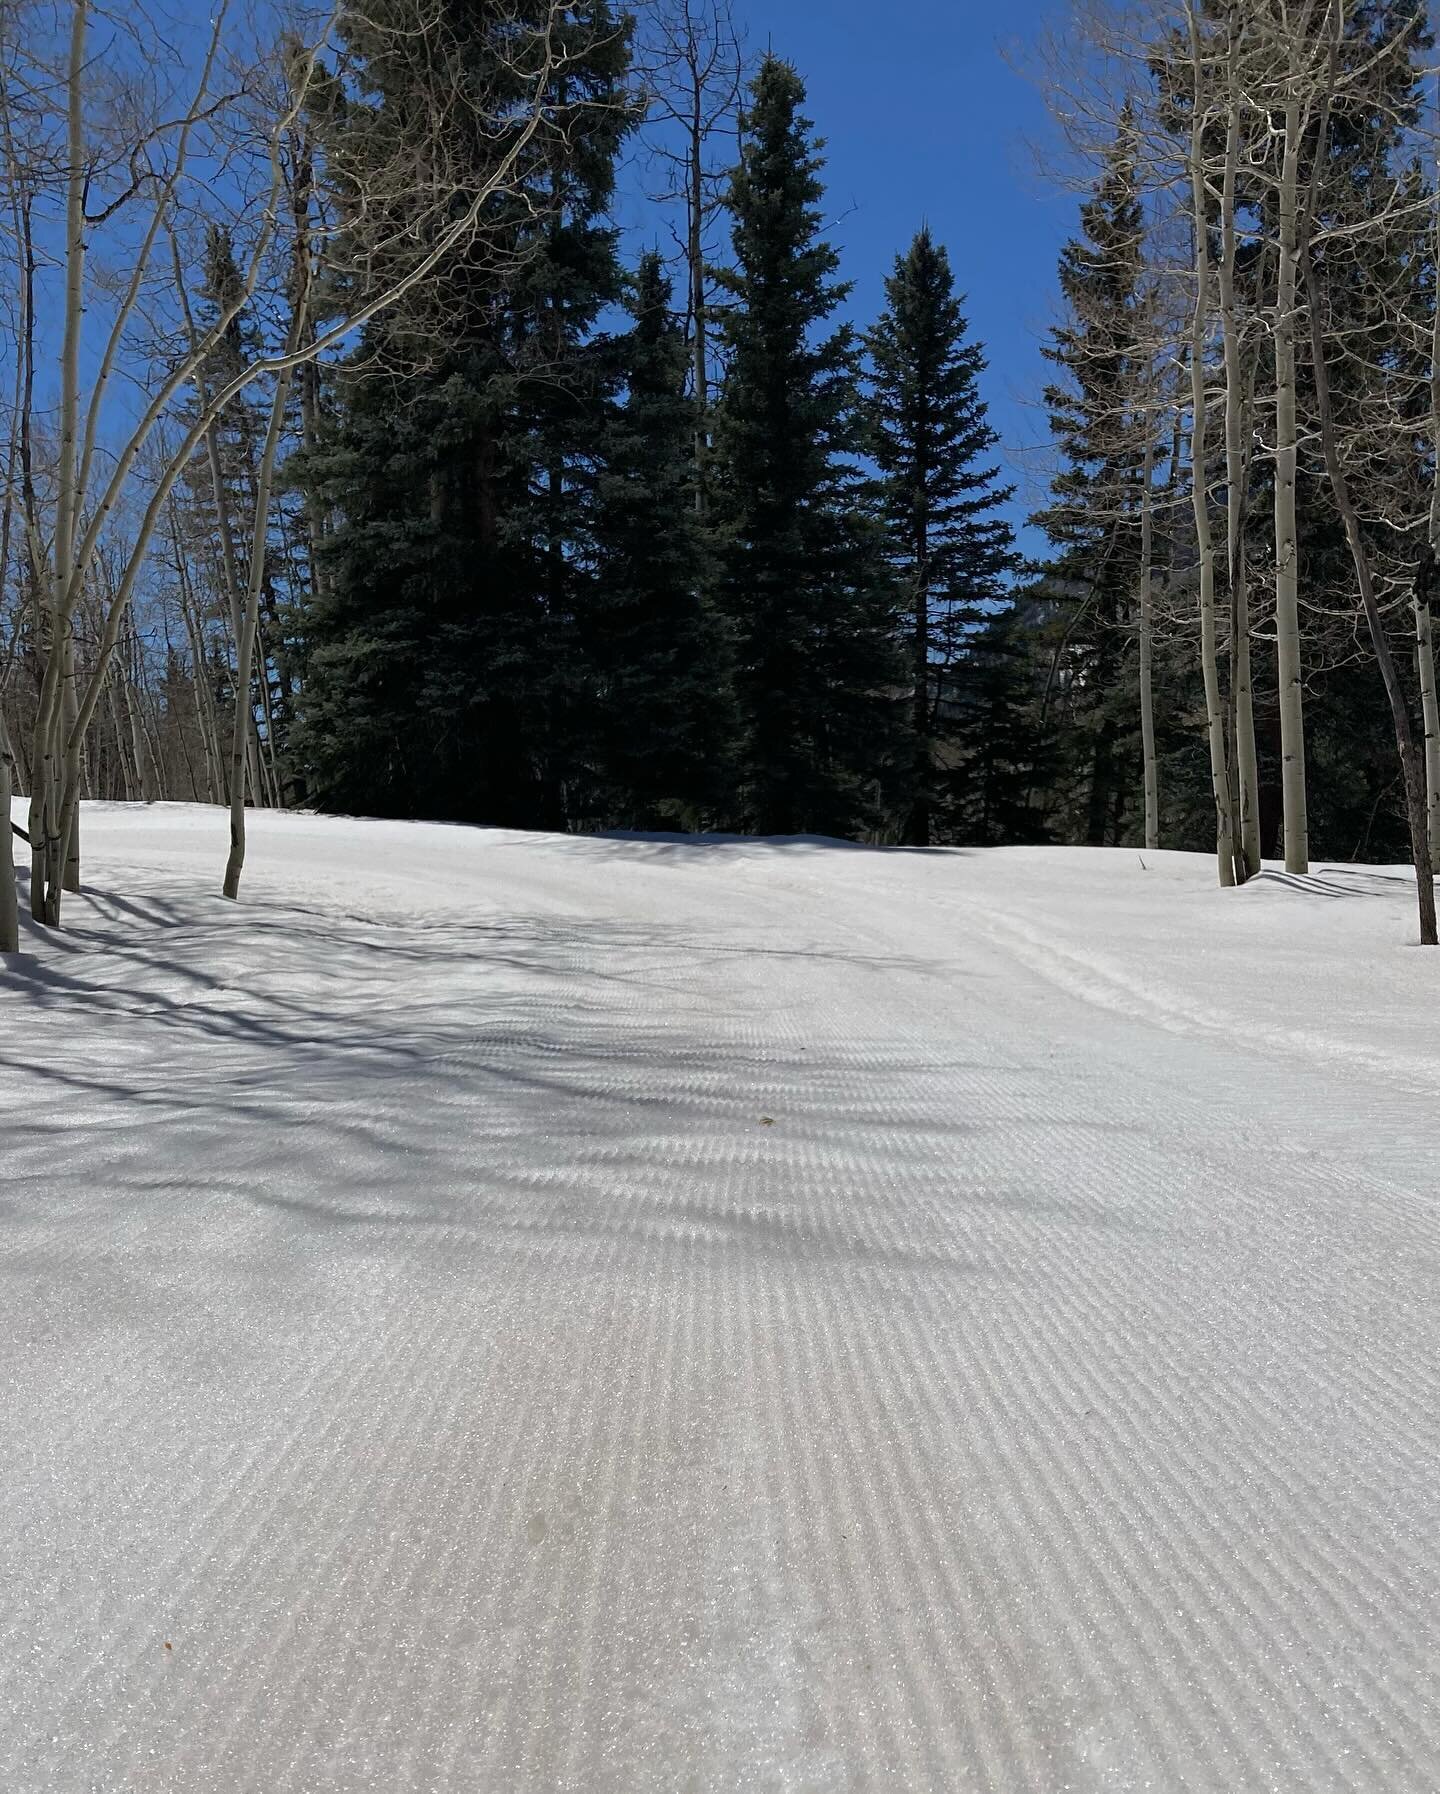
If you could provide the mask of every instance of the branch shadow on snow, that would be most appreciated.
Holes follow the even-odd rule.
[[[1079,1228],[1137,1228],[1135,1218],[1033,1183],[983,1189],[964,1173],[990,1135],[1012,1140],[1026,1121],[965,1114],[961,1091],[1009,1072],[1020,1085],[1036,1067],[936,1053],[934,1039],[872,1041],[814,1032],[803,1013],[779,1035],[758,1008],[756,1028],[719,1026],[706,1016],[706,968],[731,997],[734,959],[764,957],[903,973],[925,987],[937,968],[925,959],[810,947],[755,949],[676,926],[527,916],[456,921],[412,930],[277,904],[122,897],[102,890],[87,897],[58,957],[11,962],[6,980],[36,1011],[66,1011],[66,1029],[19,1028],[0,1041],[0,1076],[30,1080],[28,1126],[7,1159],[4,1180],[20,1193],[0,1219],[23,1226],[36,1205],[116,1200],[154,1205],[161,1237],[205,1199],[239,1203],[315,1237],[346,1236],[346,1250],[457,1253],[535,1250],[545,1241],[666,1242],[667,1249],[828,1259],[881,1268],[956,1272],[974,1267],[955,1213]],[[907,1167],[897,1178],[895,1142],[903,1130]]]
[[[973,854],[973,849],[947,846],[926,847],[858,842],[850,839],[820,835],[758,836],[731,834],[688,834],[676,832],[608,830],[576,838],[593,847],[624,847],[630,858],[683,857],[707,857],[742,850],[787,856],[838,852],[864,854],[942,857],[960,857]]]

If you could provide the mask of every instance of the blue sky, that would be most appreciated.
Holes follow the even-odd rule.
[[[1013,509],[1017,524],[1029,508],[1025,489],[1043,470],[1031,448],[1044,434],[1036,400],[1045,375],[1038,344],[1054,315],[1057,253],[1076,222],[1076,196],[1047,181],[1036,165],[1034,147],[1049,136],[1043,99],[1035,85],[1006,62],[1006,48],[1023,51],[1045,24],[1062,16],[1064,0],[905,0],[878,10],[873,0],[733,0],[753,52],[769,46],[795,64],[809,86],[808,111],[826,144],[831,239],[841,252],[844,276],[854,282],[851,310],[867,323],[881,307],[883,278],[923,221],[948,247],[974,335],[985,344],[991,365],[985,389],[1011,478],[1020,486]]]

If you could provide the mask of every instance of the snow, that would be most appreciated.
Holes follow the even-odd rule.
[[[726,1794],[738,1790],[1424,1790],[1440,1786],[1440,1225],[1440,955],[1420,952],[1402,870],[1334,867],[1222,894],[1202,856],[1071,850],[884,852],[826,843],[573,838],[256,814],[242,905],[218,899],[226,820],[194,806],[92,807],[84,815],[88,894],[4,970],[0,1005],[0,1788],[280,1794]]]

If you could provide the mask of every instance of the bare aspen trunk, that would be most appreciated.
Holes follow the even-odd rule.
[[[1295,332],[1299,262],[1301,110],[1299,96],[1292,93],[1286,103],[1282,168],[1279,195],[1279,256],[1275,334],[1275,476],[1274,489],[1277,661],[1281,737],[1284,855],[1287,872],[1303,874],[1309,871],[1305,741],[1298,610],[1297,429]]]
[[[311,205],[314,186],[314,160],[311,139],[303,127],[297,132],[291,193],[293,233],[293,304],[307,301],[302,316],[300,341],[310,342],[314,328],[308,310],[311,259],[313,251]],[[307,482],[302,518],[305,551],[311,598],[317,601],[324,597],[324,574],[320,552],[325,534],[325,517],[320,501]],[[302,443],[307,450],[318,444],[320,423],[320,372],[314,361],[305,361],[296,371]]]
[[[704,248],[704,137],[702,112],[703,86],[697,75],[694,83],[687,170],[687,266],[693,333],[692,349],[694,392],[696,411],[695,451],[696,469],[696,507],[704,512],[704,473],[708,448],[708,359]]]
[[[128,670],[121,677],[121,700],[127,721],[136,782],[141,800],[149,803],[164,793],[156,790],[152,770],[149,743],[145,733]]]
[[[1231,599],[1232,653],[1232,701],[1235,723],[1235,749],[1239,797],[1238,837],[1239,847],[1239,871],[1247,881],[1262,869],[1259,811],[1258,762],[1254,723],[1247,561],[1243,541],[1238,544],[1232,566]]]
[[[1438,946],[1433,854],[1427,825],[1425,769],[1414,739],[1408,705],[1389,644],[1374,587],[1373,572],[1336,438],[1317,279],[1313,263],[1307,261],[1306,271],[1317,410],[1326,470],[1345,530],[1370,635],[1387,696],[1406,795],[1422,945]]]
[[[61,420],[55,508],[54,570],[57,600],[66,598],[75,561],[75,540],[79,503],[79,365],[83,314],[86,241],[85,190],[88,174],[85,158],[83,102],[83,85],[89,0],[73,0],[67,95],[67,170],[65,303],[61,363]]]
[[[52,820],[54,803],[56,733],[53,718],[46,713],[54,707],[55,696],[53,688],[58,682],[58,659],[52,647],[43,678],[34,737],[29,830],[31,839],[31,912],[34,920],[51,925],[59,922],[59,881],[50,875],[55,857]]]
[[[161,732],[160,718],[143,676],[143,666],[141,678],[131,681],[130,689],[140,725],[141,740],[146,750],[150,781],[149,794],[157,801],[162,801],[170,795],[167,758]]]
[[[196,708],[205,760],[208,802],[215,803],[226,801],[227,793],[213,697],[209,682],[203,640],[198,624],[193,620],[187,599],[186,604],[187,632],[190,636]]]
[[[1436,668],[1433,641],[1432,611],[1429,602],[1417,600],[1415,607],[1416,625],[1416,651],[1424,735],[1424,759],[1427,829],[1432,861],[1440,865],[1440,700],[1437,696]]]
[[[257,614],[256,647],[258,658],[258,683],[265,728],[265,738],[261,750],[262,768],[266,783],[266,804],[272,808],[281,808],[280,777],[275,748],[275,728],[268,673],[268,657],[263,626]]]
[[[70,755],[62,752],[62,727],[73,688],[73,661],[70,640],[76,529],[79,515],[79,428],[81,327],[83,318],[86,239],[83,91],[89,0],[73,0],[66,80],[67,135],[65,275],[60,377],[60,427],[55,494],[55,521],[48,615],[50,637],[35,728],[36,789],[31,804],[32,868],[31,914],[48,925],[59,924],[62,884],[69,859],[69,816],[62,817],[64,786],[71,772]]]
[[[30,791],[32,782],[29,768],[26,758],[26,745],[27,737],[25,731],[17,729],[10,734],[10,742],[12,757],[12,796],[17,793],[25,794]]]
[[[1440,699],[1437,695],[1432,606],[1440,572],[1440,458],[1432,471],[1426,562],[1417,578],[1414,599],[1417,673],[1422,706],[1427,832],[1432,860],[1440,865]],[[1432,453],[1440,457],[1440,306],[1432,306],[1429,392]],[[1432,203],[1432,253],[1440,253],[1440,187]],[[1440,180],[1440,153],[1436,156],[1436,177]]]
[[[19,950],[18,898],[11,818],[13,787],[10,743],[4,720],[0,716],[0,953],[13,953]]]
[[[223,477],[219,453],[217,418],[206,432],[206,448],[221,545],[221,565],[237,662],[244,625],[244,601],[240,587],[237,555],[228,493]],[[244,749],[243,775],[252,800],[259,807],[264,801],[258,737],[247,681],[243,688],[237,671],[235,690],[236,714],[244,714],[249,720],[249,730]],[[201,397],[204,402],[205,390],[202,384]]]
[[[258,628],[259,607],[267,540],[270,497],[290,382],[289,367],[278,374],[256,487],[254,530],[250,552],[249,586],[237,652],[236,705],[231,760],[230,816],[230,850],[223,881],[223,896],[236,901],[246,852],[244,763],[247,747],[254,735],[255,721],[250,696],[251,667]],[[297,336],[300,312],[298,308],[291,338]]]
[[[116,692],[115,683],[111,682],[107,687],[106,703],[115,745],[113,784],[118,790],[122,801],[130,802],[139,777],[131,772],[134,749],[133,719],[128,716],[123,727],[120,714],[122,701]],[[101,797],[109,795],[103,775],[99,789]],[[128,755],[126,740],[127,732],[130,738]]]
[[[1153,517],[1154,421],[1146,409],[1146,431],[1141,494],[1141,529],[1139,607],[1139,670],[1143,768],[1145,845],[1150,851],[1159,847],[1159,789],[1153,689]]]
[[[65,791],[74,793],[77,800],[71,807],[63,834],[64,852],[62,889],[76,895],[81,891],[80,812],[78,800],[83,773],[83,749],[80,734],[76,727],[78,711],[73,621],[67,621],[63,640],[64,676],[63,726],[66,740],[62,763]]]
[[[649,18],[641,33],[641,64],[647,69],[654,116],[675,133],[664,147],[652,146],[660,161],[673,171],[666,197],[679,200],[685,210],[681,247],[685,263],[686,318],[695,414],[693,451],[696,474],[695,508],[703,514],[706,504],[704,480],[711,443],[709,418],[711,340],[705,236],[708,220],[718,204],[713,189],[717,172],[707,164],[707,153],[717,133],[726,134],[741,91],[744,60],[728,0],[653,0],[640,14]]]
[[[79,365],[83,315],[86,242],[85,191],[88,173],[85,163],[83,131],[83,76],[89,0],[74,0],[69,81],[69,124],[67,190],[67,281],[62,368],[62,428],[55,545],[57,616],[62,638],[54,646],[62,652],[63,701],[59,710],[68,739],[60,767],[66,790],[79,792],[80,756],[78,745],[71,746],[76,706],[73,610],[80,594],[72,589],[75,560],[75,537],[80,518]],[[61,831],[61,888],[77,894],[80,888],[79,810],[76,802]]]
[[[1216,823],[1216,852],[1220,885],[1229,887],[1236,882],[1235,849],[1232,818],[1230,779],[1226,753],[1224,709],[1217,664],[1214,549],[1208,513],[1208,494],[1204,470],[1206,446],[1204,378],[1199,359],[1201,345],[1196,344],[1192,353],[1193,422],[1192,427],[1192,496],[1199,562],[1201,652]]]
[[[243,627],[243,602],[233,516],[221,460],[219,430],[222,411],[217,410],[205,427],[204,442],[221,551],[219,567],[236,658]],[[194,384],[202,410],[210,403],[211,395],[202,360],[198,358],[199,337],[191,311],[177,252],[175,279],[192,351],[196,358]],[[251,718],[251,731],[245,747],[244,773],[251,799],[257,807],[265,802],[258,731],[246,691],[245,712]],[[237,677],[235,698],[237,713],[241,710],[241,688]],[[250,482],[253,497],[254,475],[252,468]],[[177,534],[177,556],[181,553]]]
[[[1204,169],[1205,115],[1203,96],[1203,58],[1198,21],[1193,0],[1188,9],[1194,95],[1189,156],[1196,286],[1190,342],[1192,504],[1198,557],[1202,668],[1216,825],[1217,874],[1222,887],[1236,883],[1236,844],[1232,825],[1231,784],[1226,752],[1225,719],[1217,662],[1214,548],[1208,505],[1207,394],[1205,388],[1205,347],[1211,276],[1207,236]]]
[[[197,721],[204,753],[207,788],[206,801],[216,804],[225,801],[227,794],[223,769],[223,755],[220,746],[202,627],[192,589],[174,505],[167,506],[181,611],[190,648]]]
[[[1248,582],[1244,534],[1250,461],[1246,397],[1236,296],[1235,268],[1237,248],[1236,188],[1240,150],[1240,99],[1236,67],[1241,24],[1232,18],[1230,25],[1226,143],[1221,202],[1222,261],[1218,272],[1225,376],[1225,444],[1227,500],[1227,560],[1231,631],[1231,699],[1238,808],[1238,874],[1243,881],[1261,870],[1257,758],[1253,706]]]

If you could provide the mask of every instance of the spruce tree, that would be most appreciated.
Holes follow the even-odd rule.
[[[597,578],[583,621],[581,659],[591,680],[585,734],[593,756],[593,807],[600,819],[633,827],[702,827],[716,818],[726,800],[726,759],[732,731],[722,627],[712,608],[714,565],[696,503],[697,472],[693,450],[698,405],[686,392],[688,346],[671,310],[671,286],[658,253],[644,255],[633,282],[631,331],[617,344],[626,397],[611,425],[596,491]]]
[[[910,695],[911,763],[902,802],[901,840],[918,846],[930,843],[944,779],[936,752],[947,730],[941,690],[965,676],[959,662],[968,632],[1001,597],[1005,576],[1015,565],[1012,530],[999,511],[1014,489],[998,485],[999,469],[989,458],[998,440],[988,421],[978,382],[986,364],[982,348],[969,340],[947,253],[924,227],[886,281],[887,309],[868,337],[872,369],[872,443],[895,570],[906,599]]]
[[[979,846],[1039,843],[1049,839],[1043,803],[1057,772],[1054,741],[1041,716],[1045,668],[1036,661],[1031,603],[1023,598],[992,613],[967,642],[963,674],[942,704],[947,760],[953,765],[953,792],[949,808],[950,833],[957,841]]]
[[[721,599],[733,633],[738,727],[737,821],[760,833],[854,833],[872,825],[893,777],[900,667],[897,649],[897,603],[878,532],[864,517],[855,455],[861,440],[856,337],[848,327],[824,331],[846,288],[834,279],[838,257],[820,233],[820,150],[802,113],[804,86],[792,66],[768,55],[753,82],[743,126],[741,158],[730,187],[735,268],[720,277],[731,298],[722,320],[729,372],[715,424],[715,512],[720,533]]]
[[[1067,699],[1070,733],[1067,756],[1078,775],[1063,828],[1068,836],[1095,845],[1120,838],[1128,795],[1139,785],[1136,727],[1138,699],[1125,649],[1138,580],[1147,362],[1142,294],[1144,230],[1135,177],[1133,132],[1127,113],[1091,198],[1081,209],[1081,233],[1061,250],[1059,276],[1069,315],[1043,352],[1063,376],[1044,391],[1051,429],[1063,465],[1052,482],[1052,503],[1034,518],[1059,552],[1050,570],[1050,589],[1063,593],[1053,625]]]
[[[544,127],[533,136],[473,255],[458,259],[407,303],[377,318],[336,383],[337,415],[320,447],[305,457],[305,482],[335,523],[323,547],[325,577],[312,619],[304,737],[320,801],[343,808],[534,826],[565,826],[590,755],[582,736],[586,679],[579,657],[595,573],[595,491],[617,383],[614,357],[597,326],[623,287],[614,230],[607,217],[619,147],[635,116],[627,101],[628,33],[605,0],[565,8],[557,24],[543,0],[499,10],[447,0],[449,69],[411,68],[391,31],[375,64],[364,18],[352,25],[352,49],[378,99],[327,124],[344,154],[362,168],[367,133],[399,134],[437,81],[501,111],[512,58],[526,31],[552,30],[563,53]],[[470,128],[460,107],[451,156],[488,167],[506,147],[502,135]],[[386,0],[387,16],[410,0]]]

